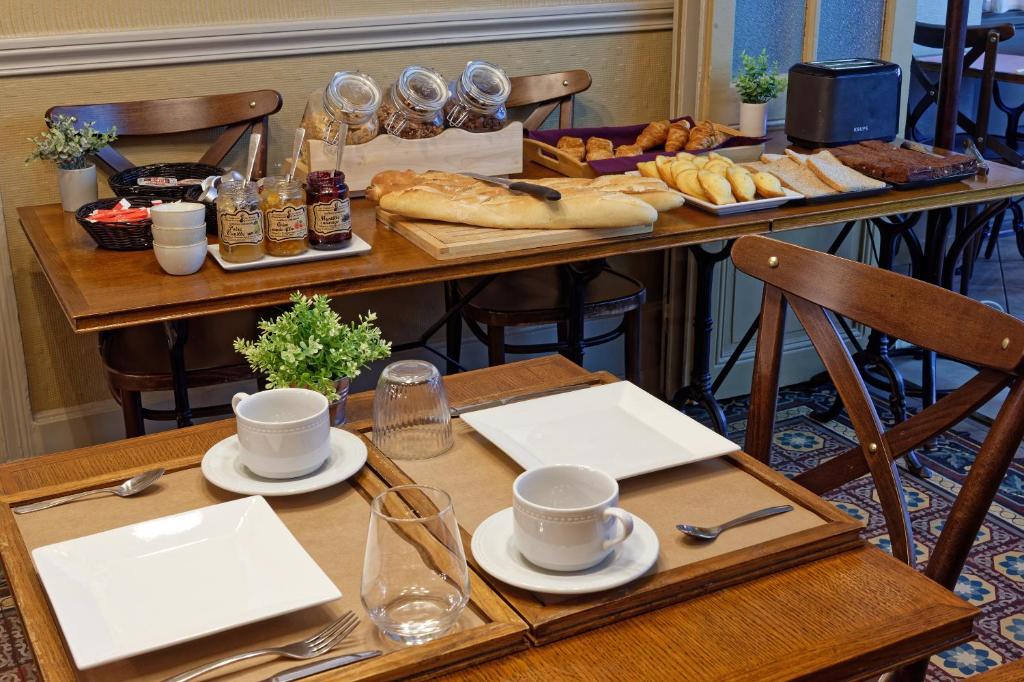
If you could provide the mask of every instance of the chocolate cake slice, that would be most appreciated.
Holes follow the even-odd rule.
[[[941,157],[898,147],[879,141],[866,141],[853,145],[849,145],[832,149],[833,154],[846,165],[872,177],[894,183],[900,183],[937,179],[966,172],[974,172],[978,169],[976,160],[968,156],[960,154],[951,154]]]

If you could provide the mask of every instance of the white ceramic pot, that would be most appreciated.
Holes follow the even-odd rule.
[[[180,202],[169,202],[151,207],[150,214],[154,227],[169,228],[189,228],[202,226],[205,230],[206,206],[200,203]]]
[[[194,244],[182,246],[167,246],[154,243],[153,248],[157,260],[161,268],[167,273],[173,275],[189,275],[198,271],[202,266],[207,253],[207,241],[204,237],[202,240]]]
[[[160,227],[154,224],[152,228],[153,240],[155,245],[168,246],[188,246],[205,240],[207,236],[205,223],[196,227],[178,228],[172,228]]]
[[[751,137],[756,137],[765,136],[767,128],[767,111],[768,103],[744,103],[740,103],[740,122],[739,129],[744,136]]]
[[[58,181],[63,210],[70,212],[76,211],[83,205],[96,201],[98,197],[96,173],[96,168],[93,164],[81,169],[58,169]]]

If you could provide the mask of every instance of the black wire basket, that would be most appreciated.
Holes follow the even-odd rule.
[[[79,223],[101,248],[120,251],[146,250],[152,248],[152,224],[150,219],[120,223],[109,223],[91,222],[85,218],[95,209],[111,209],[120,202],[120,198],[110,198],[92,202],[81,207],[76,212],[76,218]],[[145,206],[149,207],[156,201],[164,201],[163,197],[125,197],[133,207]]]
[[[205,203],[206,209],[206,219],[207,234],[214,235],[218,234],[216,204],[214,203]],[[204,191],[201,186],[188,186],[182,198],[186,201],[199,203],[199,197]]]
[[[137,185],[137,179],[145,177],[165,177],[174,178],[179,181],[189,179],[204,179],[209,176],[215,175],[219,176],[225,174],[223,169],[210,165],[194,163],[166,163],[137,166],[118,173],[109,178],[108,183],[114,193],[120,197],[131,197],[135,196],[156,197],[166,200],[180,200],[185,196],[185,192],[194,185],[180,185],[155,187]]]

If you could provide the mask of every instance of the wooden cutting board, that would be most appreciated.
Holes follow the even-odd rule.
[[[626,236],[647,233],[653,230],[652,224],[606,229],[495,229],[408,218],[377,209],[378,221],[397,232],[437,259],[442,260],[499,253],[525,249],[587,241],[603,238]]]

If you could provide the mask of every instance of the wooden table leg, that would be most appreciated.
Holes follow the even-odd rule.
[[[566,330],[566,346],[561,354],[582,368],[584,357],[586,289],[589,283],[599,275],[605,267],[605,260],[601,260],[569,264],[560,268],[563,278],[564,292],[568,308]]]

